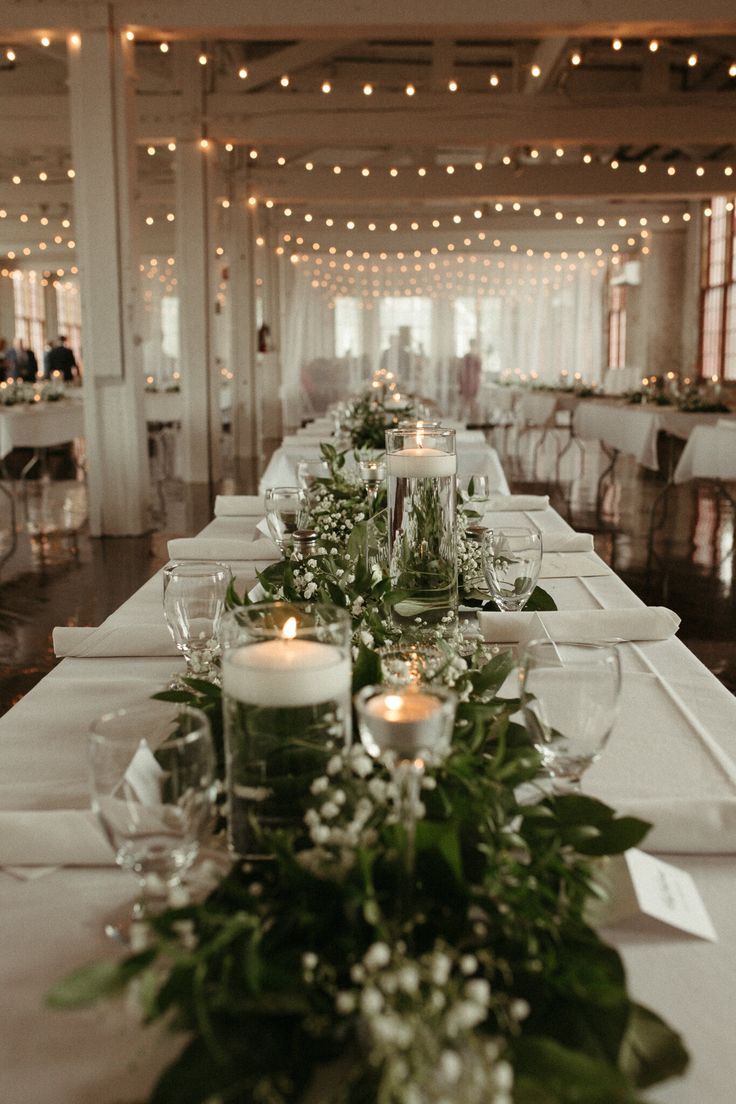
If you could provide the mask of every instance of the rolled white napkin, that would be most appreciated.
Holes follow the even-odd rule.
[[[478,611],[478,619],[483,639],[488,642],[524,643],[532,639],[548,637],[558,641],[578,641],[582,642],[656,640],[668,639],[675,634],[680,623],[680,617],[665,607],[636,607],[629,609],[504,613]]]
[[[719,854],[736,853],[736,794],[733,799],[690,798],[682,799],[655,798],[630,800],[620,799],[614,802],[618,814],[635,816],[652,823],[652,828],[640,846],[645,850],[655,852]]]
[[[223,516],[260,516],[263,512],[263,497],[259,495],[217,495],[215,502],[214,513],[216,517]]]
[[[273,561],[280,558],[280,552],[273,542],[265,538],[254,541],[239,540],[231,538],[206,538],[178,538],[168,541],[168,555],[173,560],[190,560],[194,559],[228,561]]]
[[[716,424],[719,429],[727,429],[736,431],[736,418],[719,418]]]
[[[113,851],[103,834],[95,816],[88,810],[36,810],[30,811],[0,811],[0,866],[110,866],[115,864]]]
[[[56,627],[53,631],[53,642],[54,654],[59,658],[91,658],[176,656],[180,655],[166,626],[161,624],[136,624],[138,625],[94,628]]]
[[[534,495],[512,494],[507,495],[497,494],[492,494],[487,501],[477,504],[488,512],[525,511],[539,511],[549,508],[549,495]]]

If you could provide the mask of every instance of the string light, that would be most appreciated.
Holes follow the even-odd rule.
[[[620,51],[622,48],[622,41],[618,38],[614,38],[612,42],[612,49],[615,51]]]
[[[619,161],[615,159],[610,162],[610,168],[613,170],[617,170],[619,166]]]
[[[153,146],[148,146],[147,148],[147,152],[149,156],[154,156],[156,153],[156,148]]]
[[[258,158],[258,151],[255,149],[251,149],[249,152],[249,159],[254,160]]]
[[[206,66],[208,62],[207,54],[201,53],[198,58],[198,61],[201,66]]]
[[[592,161],[592,155],[589,153],[585,153],[582,159],[585,164],[590,164]]]
[[[537,64],[532,64],[530,71],[531,75],[534,79],[541,77],[541,67]]]
[[[490,86],[494,87],[498,87],[500,80],[499,76],[495,73],[492,73],[489,78],[489,82]]]
[[[307,161],[304,166],[306,171],[313,171],[314,167],[314,165],[311,161]]]
[[[696,169],[696,174],[698,177],[702,177],[705,173],[705,168],[702,166],[698,166]]]
[[[17,185],[21,183],[21,177],[18,175],[14,175],[12,178],[12,183]]]
[[[448,82],[448,91],[452,93],[457,92],[459,87],[457,81],[454,79],[450,79]]]
[[[40,45],[45,48],[48,48],[50,45],[50,39],[47,35],[43,35],[40,40]]]
[[[6,57],[7,61],[12,62],[16,61],[16,55],[15,51],[11,48],[6,51]]]
[[[230,153],[234,151],[234,147],[233,143],[229,142],[225,144],[225,150]]]
[[[558,147],[555,151],[556,157],[560,158],[564,156],[564,150],[562,147]]]
[[[70,37],[69,41],[72,46],[76,48],[81,47],[81,36],[77,33],[73,33]]]
[[[410,97],[413,97],[417,91],[413,83],[408,83],[405,88],[405,94]]]
[[[732,62],[729,66],[728,73],[729,77],[736,78],[736,62]]]
[[[677,171],[675,166],[671,165],[667,167],[667,174],[670,176],[675,176]]]
[[[204,136],[200,141],[199,145],[202,150],[205,151],[208,149],[210,144],[208,139]]]
[[[698,63],[698,57],[697,53],[693,53],[688,56],[687,63],[690,68],[695,67]]]
[[[650,52],[655,53],[659,48],[659,43],[657,39],[650,39],[648,47]]]
[[[373,85],[367,81],[363,86],[362,90],[364,95],[369,96],[373,94]]]
[[[238,75],[239,79],[243,80],[247,79],[248,75],[248,70],[246,66],[241,66],[238,71]]]
[[[132,42],[135,40],[135,35],[133,31],[129,30],[125,32],[125,37],[127,41]]]
[[[325,94],[329,94],[332,90],[332,86],[329,80],[323,80],[321,87],[321,91]]]
[[[170,47],[168,42],[164,41],[160,43],[159,48],[161,53],[166,54],[169,52]]]
[[[40,181],[44,182],[48,180],[48,175],[45,171],[41,171],[38,175]]]
[[[289,75],[285,74],[280,77],[280,84],[283,88],[287,88],[290,84],[290,80]]]
[[[570,63],[574,66],[580,66],[582,59],[581,55],[577,50],[570,56]]]

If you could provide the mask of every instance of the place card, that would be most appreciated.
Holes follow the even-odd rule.
[[[623,855],[610,861],[600,881],[608,895],[608,901],[595,908],[593,920],[598,927],[632,920],[640,916],[710,941],[717,941],[717,935],[700,894],[691,876],[687,872],[633,847]]]

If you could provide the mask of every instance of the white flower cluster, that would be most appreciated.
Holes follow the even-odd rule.
[[[481,966],[474,954],[459,954],[442,944],[420,958],[412,958],[401,941],[393,948],[382,942],[374,943],[351,969],[352,987],[335,993],[335,1010],[343,1016],[358,1015],[370,1048],[371,1060],[381,1071],[381,1100],[394,1104],[512,1104],[513,1074],[511,1065],[502,1056],[503,1042],[475,1029],[487,1021],[495,1002],[489,981],[479,973]],[[528,1013],[528,1007],[518,1007],[519,1019]]]

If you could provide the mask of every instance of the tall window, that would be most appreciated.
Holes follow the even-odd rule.
[[[609,289],[608,318],[608,368],[621,368],[625,366],[626,360],[626,285],[610,285]]]
[[[427,353],[431,346],[432,322],[432,301],[427,297],[385,297],[380,300],[379,317],[379,329],[380,347],[383,352],[390,347],[392,337],[408,338],[412,351]]]
[[[35,271],[15,271],[13,275],[15,336],[20,337],[26,347],[33,349],[40,367],[43,363],[45,337],[45,315],[42,284],[40,276]]]
[[[81,314],[79,288],[68,280],[66,283],[57,282],[55,286],[57,311],[58,333],[66,337],[68,345],[73,351],[78,363],[81,359]]]
[[[711,214],[709,218],[704,217],[704,248],[701,281],[701,311],[700,344],[701,374],[705,377],[736,379],[736,221],[734,217],[734,197],[719,196],[712,199],[710,206]]]

